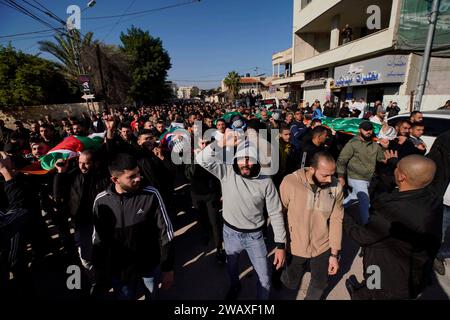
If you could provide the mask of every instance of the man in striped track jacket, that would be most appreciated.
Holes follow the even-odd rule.
[[[136,160],[128,154],[118,154],[110,161],[109,168],[113,184],[104,191],[97,195],[93,208],[94,217],[93,254],[93,262],[96,281],[93,292],[94,295],[104,295],[112,286],[117,299],[137,299],[139,286],[143,282],[147,290],[146,295],[154,293],[154,287],[160,268],[161,274],[160,281],[163,289],[169,288],[173,282],[173,252],[172,248],[173,230],[171,222],[160,194],[156,189],[150,186],[142,186],[140,173]]]

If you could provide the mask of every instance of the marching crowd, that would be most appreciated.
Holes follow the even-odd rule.
[[[225,299],[236,300],[241,290],[238,261],[242,251],[246,251],[258,278],[256,299],[268,299],[271,290],[279,280],[288,289],[297,290],[309,264],[312,278],[305,299],[322,299],[331,276],[339,272],[343,232],[360,246],[365,271],[371,265],[380,266],[381,288],[373,289],[351,277],[346,283],[352,299],[416,299],[429,283],[433,268],[441,274],[445,274],[445,259],[449,257],[450,203],[444,196],[450,180],[450,130],[439,136],[431,147],[421,139],[425,129],[421,112],[413,112],[409,120],[402,120],[389,127],[385,117],[400,112],[395,102],[387,110],[378,104],[366,114],[355,101],[336,111],[328,102],[323,111],[318,100],[310,107],[284,104],[280,109],[205,103],[164,105],[136,108],[126,107],[107,110],[102,113],[59,119],[49,117],[29,124],[28,130],[20,120],[15,122],[15,128],[7,128],[0,119],[0,173],[2,177],[0,224],[0,295],[8,296],[11,289],[10,271],[21,293],[29,290],[30,266],[54,251],[47,224],[56,225],[66,255],[76,256],[91,282],[91,296],[96,299],[136,299],[143,287],[147,299],[153,299],[156,290],[170,288],[174,280],[175,247],[173,222],[177,218],[173,204],[174,181],[181,175],[190,182],[190,194],[205,241],[214,240],[216,262],[227,267],[230,287]],[[52,170],[38,174],[28,170],[69,136],[86,137],[92,134],[102,135],[104,141],[98,148],[84,148],[76,156],[56,160]],[[336,116],[362,118],[355,136],[322,125],[323,117]],[[267,230],[271,226],[274,240],[269,242]],[[274,246],[274,258],[268,258],[268,250]],[[200,133],[213,130],[210,139]],[[356,208],[358,215],[352,215],[350,208]],[[265,130],[270,130],[268,135],[260,135]],[[178,163],[180,158],[192,160]],[[371,275],[364,272],[365,281]]]

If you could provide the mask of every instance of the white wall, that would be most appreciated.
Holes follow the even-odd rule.
[[[293,73],[303,72],[328,66],[333,65],[339,62],[349,61],[353,59],[359,59],[370,54],[385,50],[391,48],[393,45],[392,39],[393,35],[390,29],[386,29],[375,33],[355,41],[342,45],[337,48],[322,53],[315,56],[293,64]]]
[[[312,21],[316,19],[343,0],[325,0],[327,1],[319,0],[313,1],[302,10],[301,9],[300,5],[294,5],[294,32],[304,27]],[[297,0],[294,0],[294,3],[301,2]]]

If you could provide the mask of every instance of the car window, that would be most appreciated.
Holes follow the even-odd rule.
[[[450,119],[440,118],[432,118],[424,117],[424,122],[425,128],[424,135],[429,136],[436,137],[443,133],[444,132],[450,130]]]
[[[397,117],[393,119],[389,119],[388,122],[389,126],[395,127],[396,123],[400,121],[401,120],[408,120],[409,118],[409,116],[399,116],[401,117]]]

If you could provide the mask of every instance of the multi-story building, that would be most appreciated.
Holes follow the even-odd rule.
[[[177,91],[177,98],[180,99],[190,99],[191,97],[191,93],[193,88],[194,88],[193,86],[189,86],[187,87],[179,87]]]
[[[262,95],[263,99],[270,97],[269,88],[272,78],[270,77],[267,78],[263,77],[253,77],[247,76],[240,78],[240,85],[239,94],[242,95],[251,94],[258,95]],[[222,92],[227,92],[228,89],[223,80],[222,80],[221,84]]]
[[[301,87],[302,80],[304,82],[304,74],[302,73],[292,74],[292,48],[289,49],[276,53],[272,55],[272,62],[273,72],[272,76],[273,80],[271,81],[269,91],[275,97],[279,99],[288,99],[294,102],[301,102],[303,91]]]
[[[411,0],[294,0],[292,61],[287,70],[288,74],[299,75],[304,74],[304,80],[301,85],[303,92],[303,100],[311,102],[318,98],[322,103],[326,100],[341,102],[346,100],[364,98],[369,104],[379,100],[386,104],[396,100],[403,111],[407,111],[417,88],[428,24],[428,1]],[[450,40],[450,0],[441,0],[440,18],[437,26],[433,54],[430,65],[428,79],[422,104],[422,110],[435,109],[443,105],[450,97],[450,63],[448,47]],[[346,25],[350,28],[352,32],[344,32]]]

